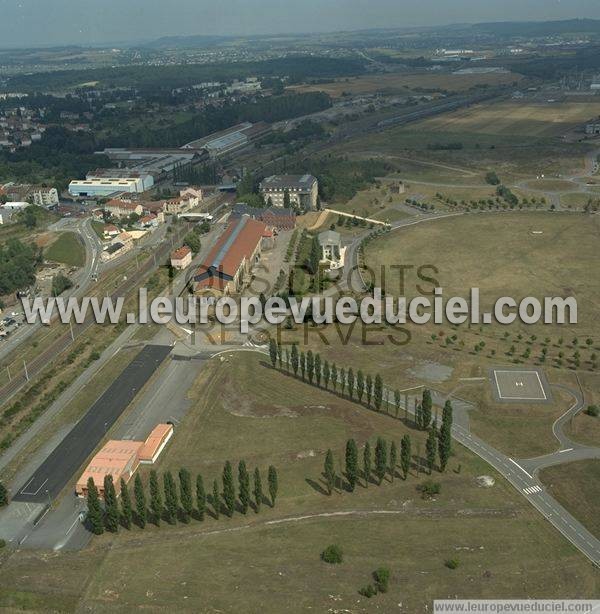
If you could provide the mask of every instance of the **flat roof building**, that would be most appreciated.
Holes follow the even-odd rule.
[[[81,496],[87,496],[87,484],[89,477],[93,479],[101,497],[104,495],[103,483],[106,476],[111,475],[116,486],[122,478],[127,484],[141,463],[154,463],[173,434],[173,426],[169,424],[158,424],[152,431],[145,441],[119,440],[109,440],[92,459],[76,483],[76,495]]]
[[[201,149],[205,151],[211,159],[217,158],[238,149],[247,146],[259,138],[267,134],[271,129],[270,125],[264,122],[258,122],[255,124],[248,122],[244,122],[224,130],[193,141],[183,146],[183,149]]]
[[[87,197],[105,197],[120,193],[141,193],[152,187],[154,182],[151,176],[149,175],[145,177],[141,176],[125,177],[91,177],[84,180],[74,180],[70,182],[68,190],[72,196]]]

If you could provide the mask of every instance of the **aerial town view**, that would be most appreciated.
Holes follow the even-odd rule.
[[[1,0],[0,5],[0,612],[367,613],[600,613],[600,3],[596,0],[372,0],[311,0],[296,4],[274,1]]]

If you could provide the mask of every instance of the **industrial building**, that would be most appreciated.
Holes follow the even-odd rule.
[[[145,441],[119,440],[109,440],[92,459],[76,483],[76,495],[83,497],[87,496],[87,485],[89,477],[93,479],[101,497],[105,494],[103,484],[105,476],[112,475],[113,483],[118,484],[121,479],[128,483],[140,464],[151,464],[155,462],[173,434],[173,426],[169,424],[158,424],[152,431]]]
[[[202,293],[210,291],[226,294],[233,294],[239,292],[250,280],[251,271],[260,258],[263,243],[267,245],[273,240],[273,233],[265,224],[245,215],[231,221],[204,261],[197,270],[194,276],[194,289],[196,293]]]
[[[599,135],[600,133],[600,119],[596,119],[596,120],[588,122],[585,127],[585,130],[586,134],[591,135]]]
[[[184,145],[182,149],[187,149],[204,150],[212,160],[236,150],[247,146],[261,137],[266,135],[270,130],[270,125],[264,122],[259,122],[255,124],[248,122],[244,122],[223,131],[212,134]]]
[[[97,153],[105,155],[122,170],[132,172],[151,175],[155,183],[170,176],[173,172],[200,163],[208,157],[205,151],[192,151],[184,149],[170,149],[156,148],[138,149],[116,148],[109,148]]]
[[[306,174],[304,175],[275,175],[265,178],[260,184],[260,191],[265,201],[276,207],[284,207],[286,192],[289,196],[290,206],[306,211],[317,209],[318,189],[318,181],[313,175]]]
[[[152,187],[154,182],[152,176],[148,175],[135,175],[137,176],[119,177],[87,177],[83,180],[74,180],[70,182],[68,190],[71,195],[77,197],[106,197],[125,192],[129,194],[141,193]]]

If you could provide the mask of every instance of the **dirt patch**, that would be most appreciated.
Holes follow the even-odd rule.
[[[409,373],[416,378],[432,383],[441,383],[450,379],[454,370],[453,367],[432,361],[419,362],[414,368],[409,369]]]
[[[46,232],[40,234],[35,237],[35,243],[38,247],[42,248],[46,247],[55,241],[59,236],[54,233]]]

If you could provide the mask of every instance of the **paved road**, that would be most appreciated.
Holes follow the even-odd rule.
[[[600,565],[600,541],[593,535],[549,494],[545,490],[543,484],[524,466],[527,461],[515,460],[505,455],[470,432],[467,419],[462,419],[461,414],[467,411],[470,403],[464,400],[451,398],[456,415],[453,420],[452,437],[461,444],[486,461],[504,477],[558,530],[578,549],[596,565]],[[432,397],[435,405],[442,405],[446,396],[436,391],[432,391]],[[392,390],[387,390],[383,397],[390,405],[394,406],[394,396]],[[414,398],[409,397],[408,412],[413,414]],[[560,462],[568,462],[566,455]],[[570,408],[568,413],[574,409]]]
[[[92,228],[90,219],[76,219],[64,218],[49,228],[53,230],[75,232],[82,240],[85,246],[86,254],[86,262],[83,268],[73,276],[74,286],[63,293],[62,297],[76,296],[80,297],[84,295],[93,281],[94,276],[98,275],[100,263],[101,242]],[[6,357],[22,343],[42,327],[41,323],[29,324],[24,323],[10,335],[0,342],[0,360]],[[18,313],[22,315],[20,304],[16,308]],[[22,318],[17,318],[20,322]]]
[[[147,260],[141,265],[125,280],[117,287],[111,295],[113,300],[120,296],[127,296],[133,289],[138,287],[139,283],[167,257],[171,250],[171,242],[158,245],[153,253],[154,257]],[[51,346],[27,363],[29,379],[33,379],[37,375],[57,356],[73,343],[71,331],[67,329]],[[12,379],[0,389],[0,405],[6,402],[28,382],[25,372],[23,371],[17,374],[13,374]],[[95,323],[93,315],[89,314],[84,323],[72,326],[73,335],[76,339]],[[190,226],[185,224],[179,228],[179,232],[172,238],[175,245],[179,245]]]
[[[522,461],[517,461],[505,455],[470,432],[468,426],[468,417],[463,415],[474,406],[466,400],[451,398],[455,413],[452,430],[453,438],[488,463],[505,478],[573,545],[595,564],[600,566],[600,541],[592,534],[549,494],[545,490],[543,484],[523,467]],[[420,398],[413,393],[402,398],[401,403],[403,409],[414,416],[414,401]],[[390,389],[383,389],[383,399],[391,408],[395,407],[394,392]],[[447,396],[440,392],[432,389],[432,398],[435,405],[443,405]],[[239,351],[252,351],[252,348],[238,348],[226,350],[230,352]],[[269,355],[267,351],[257,348],[253,350]]]
[[[540,470],[552,466],[572,462],[591,459],[600,459],[600,447],[588,446],[575,441],[566,435],[564,428],[573,417],[583,409],[584,405],[583,393],[581,389],[576,390],[560,384],[554,384],[553,387],[562,389],[572,396],[574,401],[570,408],[555,421],[552,427],[553,434],[559,443],[559,449],[554,452],[537,457],[520,460],[520,464],[532,475],[536,475]]]
[[[171,351],[171,347],[165,346],[148,345],[144,347],[126,368],[92,406],[89,410],[18,491],[12,500],[31,502],[47,502],[56,497],[106,434],[125,409]]]

